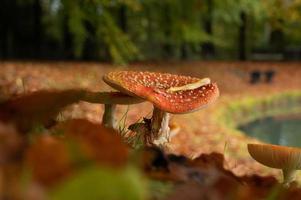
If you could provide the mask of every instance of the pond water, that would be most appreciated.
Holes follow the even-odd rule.
[[[248,135],[256,138],[260,140],[268,143],[281,145],[288,146],[292,146],[301,147],[301,114],[295,116],[269,117],[254,121],[244,125],[243,125],[238,128]]]

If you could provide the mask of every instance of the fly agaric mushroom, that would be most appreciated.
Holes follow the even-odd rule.
[[[283,175],[283,185],[287,187],[289,186],[290,182],[291,182],[295,179],[296,173],[297,170],[301,169],[301,149],[299,148],[293,147],[289,147],[277,145],[267,144],[248,144],[248,151],[249,153],[255,160],[264,165],[273,168],[282,169]]]
[[[104,108],[105,106],[102,122],[104,126],[115,129],[116,128],[116,124],[115,115],[116,105],[128,105],[140,103],[144,101],[143,99],[136,97],[130,96],[126,94],[119,92],[86,92],[85,97],[83,100],[92,103],[99,103],[104,104]]]
[[[145,143],[150,145],[154,144],[159,145],[163,144],[168,141],[169,135],[169,120],[170,116],[169,113],[180,114],[192,112],[200,109],[215,101],[219,95],[219,91],[217,85],[214,83],[210,83],[210,79],[200,79],[187,76],[174,75],[166,73],[143,72],[127,71],[121,71],[117,72],[112,72],[104,76],[103,79],[107,84],[123,93],[136,97],[142,98],[151,102],[154,106],[152,118],[149,120],[144,120],[145,127],[141,129],[141,123],[139,126],[140,130],[150,129],[150,133],[146,133],[147,137]],[[129,126],[133,128],[137,126]],[[166,137],[168,139],[161,140]]]

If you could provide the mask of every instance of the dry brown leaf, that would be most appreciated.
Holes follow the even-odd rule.
[[[70,173],[72,168],[68,150],[63,140],[56,137],[47,135],[43,135],[36,139],[36,141],[28,149],[26,158],[26,162],[29,168],[32,172],[33,178],[40,183],[44,185],[51,185],[56,183],[61,180],[65,177]]]
[[[49,186],[53,185],[69,175],[71,173],[81,168],[86,160],[95,161],[102,165],[107,165],[117,167],[124,166],[128,159],[128,149],[126,145],[122,143],[122,141],[115,131],[106,128],[83,119],[73,119],[59,124],[52,129],[52,133],[59,132],[65,134],[61,137],[48,135],[44,135],[37,137],[33,144],[28,149],[26,158],[26,162],[30,170],[32,170],[34,180],[44,185]],[[76,148],[75,152],[72,151],[72,147]],[[83,156],[85,160],[81,160],[83,157],[75,157],[77,156]],[[78,154],[74,157],[74,153]]]
[[[8,162],[13,162],[21,159],[24,147],[25,147],[25,143],[23,139],[20,134],[16,131],[14,126],[13,125],[5,124],[0,122],[0,166],[1,164],[5,164]]]
[[[224,157],[222,154],[213,152],[214,153],[206,154],[202,154],[198,157],[192,160],[191,159],[190,165],[195,167],[195,166],[199,167],[203,169],[211,168],[214,167],[220,169],[224,169]]]
[[[79,145],[84,154],[90,158],[90,159],[95,160],[100,163],[112,166],[123,166],[127,162],[128,156],[128,147],[123,143],[121,138],[116,131],[104,127],[98,124],[96,124],[84,119],[74,119],[65,122],[55,127],[52,131],[58,131],[64,133],[66,137],[66,140],[75,140]]]

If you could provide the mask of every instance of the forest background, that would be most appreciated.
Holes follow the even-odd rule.
[[[295,0],[193,0],[80,0],[2,0],[0,8],[0,59],[78,60],[88,60],[110,62],[122,64],[132,61],[175,60],[293,60],[301,60],[301,0]]]

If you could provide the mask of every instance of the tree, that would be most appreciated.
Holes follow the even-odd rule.
[[[213,20],[214,4],[214,0],[206,0],[206,11],[204,12],[205,14],[203,22],[204,31],[209,35],[207,36],[213,37]],[[202,53],[205,58],[209,58],[213,57],[215,53],[215,49],[214,44],[212,41],[208,41],[201,44],[202,48]]]

